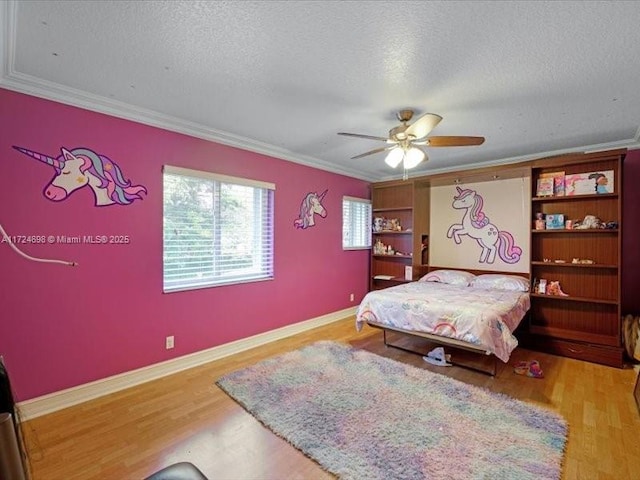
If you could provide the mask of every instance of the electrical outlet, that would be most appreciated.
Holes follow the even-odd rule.
[[[166,339],[165,343],[165,347],[167,350],[175,348],[174,347],[174,336],[167,336]]]
[[[353,302],[354,300],[354,295],[352,292],[350,295],[350,301]]]

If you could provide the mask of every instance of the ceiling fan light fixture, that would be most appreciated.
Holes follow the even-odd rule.
[[[440,115],[429,113],[425,113],[412,123],[408,124],[414,114],[413,109],[405,109],[398,112],[397,117],[401,124],[390,129],[387,138],[370,135],[344,132],[337,132],[340,135],[386,142],[386,146],[373,149],[364,153],[351,157],[351,159],[357,159],[382,152],[388,152],[384,162],[391,167],[396,169],[402,162],[405,176],[407,170],[415,167],[424,161],[429,159],[422,147],[455,147],[481,145],[484,141],[485,137],[465,136],[428,136],[433,129],[437,126],[442,119]]]
[[[385,159],[385,163],[391,167],[396,168],[402,161],[405,156],[404,150],[400,147],[395,147],[388,153]]]
[[[404,156],[404,169],[410,169],[415,167],[419,164],[424,160],[425,160],[426,156],[425,152],[418,148],[412,147],[407,150]]]

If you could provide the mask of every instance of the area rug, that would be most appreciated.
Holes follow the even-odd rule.
[[[324,469],[343,479],[437,479],[489,479],[522,480],[559,479],[567,432],[566,420],[554,412],[434,373],[339,343],[324,341],[269,359],[219,378],[216,384],[266,426],[319,464]]]

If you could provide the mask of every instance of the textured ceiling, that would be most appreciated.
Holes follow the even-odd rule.
[[[0,86],[271,155],[368,180],[395,178],[402,173],[385,165],[383,153],[354,160],[349,158],[384,144],[375,141],[337,136],[339,130],[381,136],[399,123],[394,114],[409,106],[419,113],[434,112],[444,118],[431,135],[477,135],[487,137],[483,146],[428,149],[430,159],[411,172],[417,175],[511,162],[556,153],[623,147],[638,148],[640,119],[640,62],[636,59],[640,40],[640,2],[499,1],[447,2],[322,1],[25,1],[0,3],[1,41]]]

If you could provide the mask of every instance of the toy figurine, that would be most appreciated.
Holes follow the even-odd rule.
[[[384,228],[385,221],[384,217],[375,217],[373,220],[373,232],[382,232]]]
[[[601,220],[597,217],[593,215],[586,215],[583,221],[573,225],[573,229],[591,229],[600,228]]]
[[[574,264],[595,264],[595,261],[594,261],[590,259],[585,259],[573,258],[571,263]]]
[[[377,255],[381,255],[386,253],[386,248],[382,241],[379,239],[377,239],[375,244],[374,247],[374,254]]]
[[[569,296],[567,294],[563,292],[560,286],[559,281],[551,281],[547,287],[546,292],[547,295],[565,296]]]
[[[386,228],[386,230],[395,231],[400,231],[402,230],[400,222],[398,219],[392,218],[393,219],[389,219]]]

